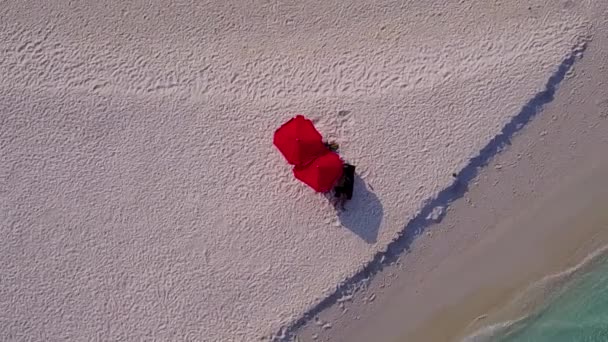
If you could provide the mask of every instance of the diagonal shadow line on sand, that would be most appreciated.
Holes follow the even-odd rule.
[[[436,207],[446,207],[457,199],[462,198],[468,190],[468,185],[478,174],[481,169],[488,165],[492,158],[509,146],[514,136],[520,131],[537,115],[541,112],[543,106],[551,102],[554,98],[557,88],[576,61],[582,57],[587,45],[584,43],[575,47],[572,51],[559,65],[556,71],[551,75],[546,84],[544,90],[533,96],[511,120],[502,128],[501,132],[492,139],[479,151],[478,155],[470,159],[466,166],[456,174],[454,182],[449,186],[438,193],[434,198],[427,200],[419,213],[411,220],[407,224],[395,240],[388,244],[386,251],[378,252],[370,262],[354,275],[339,284],[334,292],[314,306],[301,317],[289,325],[282,328],[279,334],[271,340],[276,341],[286,341],[295,335],[295,331],[302,327],[314,317],[324,310],[337,303],[339,298],[347,294],[358,284],[381,271],[384,267],[396,261],[404,253],[408,252],[413,241],[435,223],[441,221],[446,214],[444,209],[438,217],[430,217]]]

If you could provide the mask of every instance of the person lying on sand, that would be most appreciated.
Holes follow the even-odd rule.
[[[354,184],[355,166],[344,162],[343,169],[343,173],[341,178],[337,182],[333,189],[334,195],[332,202],[336,208],[345,209],[344,206],[346,201],[352,199]],[[334,141],[325,141],[324,144],[330,151],[335,152],[339,151],[339,144]]]
[[[343,174],[336,184],[334,188],[334,206],[338,207],[343,210],[345,209],[345,204],[347,200],[351,200],[353,195],[354,182],[355,170],[355,166],[344,162],[343,169]]]

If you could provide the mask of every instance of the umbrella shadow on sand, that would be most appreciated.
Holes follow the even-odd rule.
[[[357,175],[355,175],[353,198],[345,204],[345,210],[338,213],[338,217],[342,225],[353,232],[363,240],[370,244],[376,242],[383,216],[383,207],[378,197],[372,192],[368,188],[365,182]]]

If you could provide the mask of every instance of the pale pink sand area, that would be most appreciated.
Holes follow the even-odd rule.
[[[589,25],[569,2],[522,1],[490,4],[486,1],[377,2],[303,1],[217,1],[50,2],[6,1],[0,5],[0,313],[0,340],[134,341],[138,340],[249,341],[271,336],[294,323],[391,243],[428,200],[452,183],[451,173],[460,171],[544,85],[557,68],[587,37]],[[356,165],[360,177],[347,212],[339,218],[325,199],[294,179],[286,163],[271,144],[274,129],[298,112],[310,116],[325,136],[340,141],[343,156]]]
[[[608,152],[608,68],[608,35],[603,34],[608,26],[608,3],[596,3],[593,7],[593,36],[582,56],[553,76],[564,75],[556,88],[548,86],[534,118],[510,139],[510,143],[466,184],[466,189],[451,202],[442,221],[425,225],[425,232],[410,243],[406,251],[392,259],[388,257],[371,277],[368,271],[364,279],[339,292],[334,305],[315,311],[313,319],[296,331],[299,341],[364,342],[409,342],[496,341],[484,337],[513,321],[535,314],[550,298],[605,258],[608,246]],[[476,331],[475,338],[462,340]],[[562,326],[577,322],[558,322]],[[401,238],[390,246],[400,245]],[[352,288],[360,288],[353,294]]]

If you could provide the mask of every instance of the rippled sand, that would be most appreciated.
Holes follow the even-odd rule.
[[[537,307],[555,286],[520,297],[530,285],[575,266],[591,253],[608,243],[607,214],[604,203],[608,203],[608,158],[605,152],[608,148],[608,72],[604,66],[608,58],[607,37],[600,32],[607,26],[606,5],[597,3],[593,7],[595,33],[582,59],[578,60],[560,85],[553,99],[524,130],[513,138],[510,146],[492,160],[469,185],[465,195],[450,206],[443,221],[429,228],[394,265],[389,265],[364,283],[365,288],[317,315],[322,322],[331,322],[333,328],[325,330],[311,323],[300,329],[299,336],[304,340],[364,342],[371,341],[455,341],[486,325],[514,318]],[[518,298],[526,298],[523,308]]]

